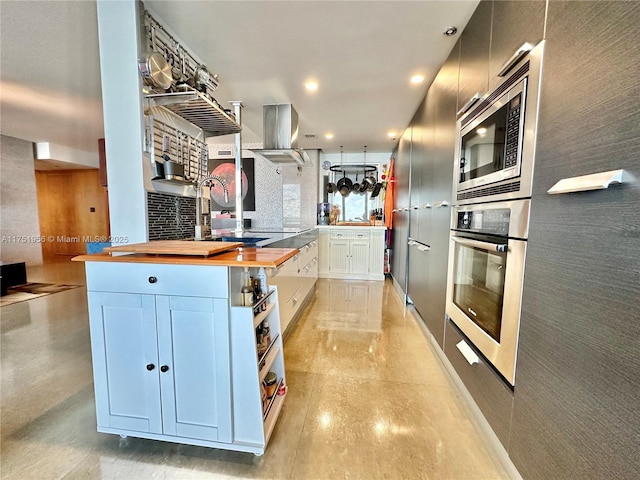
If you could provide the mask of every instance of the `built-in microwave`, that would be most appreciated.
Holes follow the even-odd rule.
[[[483,96],[477,94],[458,112],[456,157],[454,171],[456,182],[456,204],[462,204],[530,197],[533,171],[542,57],[544,41],[524,54],[521,60],[513,64],[498,86]]]

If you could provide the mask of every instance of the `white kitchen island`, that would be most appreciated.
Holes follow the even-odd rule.
[[[255,274],[259,267],[276,268],[297,253],[298,249],[238,249],[209,257],[138,254],[115,256],[104,254],[79,256],[73,260],[86,262],[86,270],[98,432],[263,454],[286,396],[276,393],[263,406],[261,384],[268,372],[275,372],[280,386],[286,384],[279,314],[277,287],[271,287],[261,306],[241,306],[241,285],[244,266]],[[256,330],[266,319],[272,331],[268,349],[258,358]]]

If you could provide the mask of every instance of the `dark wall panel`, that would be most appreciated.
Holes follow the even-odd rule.
[[[491,45],[489,75],[491,84],[500,80],[497,74],[504,63],[526,42],[536,45],[543,39],[546,4],[546,0],[521,0],[513,1],[498,0],[493,2]]]
[[[549,11],[529,243],[526,268],[511,440],[508,452],[524,478],[638,478],[640,427],[639,399],[640,385],[640,315],[637,306],[640,292],[640,164],[637,157],[640,150],[640,57],[638,51],[640,32],[640,2],[561,2],[551,1]],[[545,192],[559,179],[622,168],[634,175],[636,182],[607,190],[551,196]]]

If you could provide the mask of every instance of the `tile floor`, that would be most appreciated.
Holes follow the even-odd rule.
[[[202,479],[241,478],[297,479],[379,478],[394,479],[508,479],[508,474],[474,423],[438,358],[411,315],[403,316],[403,305],[390,282],[354,282],[319,279],[315,296],[285,342],[285,359],[289,393],[266,453],[262,456],[96,433],[85,287],[78,288],[2,308],[0,312],[1,336],[1,479]],[[84,283],[83,264],[63,262],[58,266],[29,270],[29,281]]]

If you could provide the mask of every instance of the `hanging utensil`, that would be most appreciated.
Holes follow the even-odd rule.
[[[358,182],[358,175],[356,172],[356,180],[352,187],[352,191],[355,193],[360,194],[360,185]]]
[[[342,196],[346,196],[351,192],[353,185],[352,180],[347,177],[346,176],[346,172],[343,172],[343,178],[342,178],[338,181],[337,186],[338,190]]]
[[[166,90],[173,84],[173,77],[171,72],[171,68],[161,53],[157,52],[152,52],[143,59],[139,61],[138,65],[140,74],[143,78],[146,84]]]

